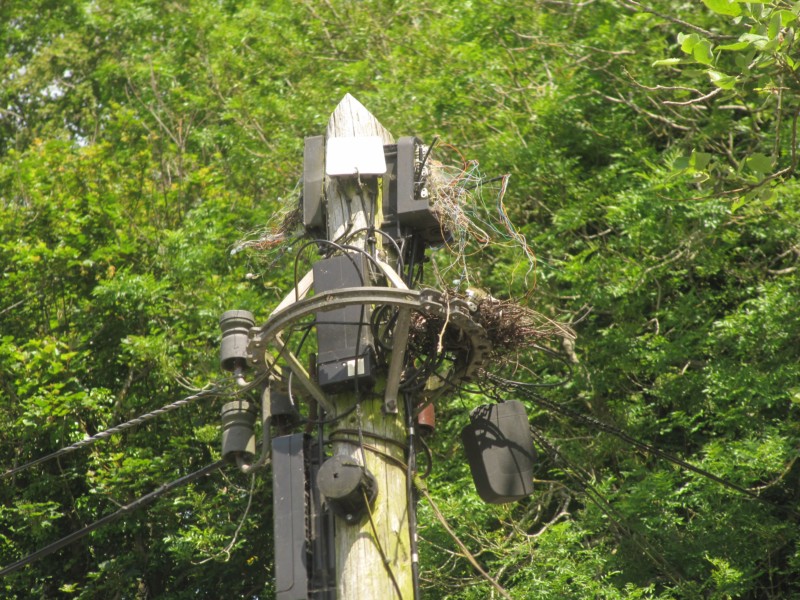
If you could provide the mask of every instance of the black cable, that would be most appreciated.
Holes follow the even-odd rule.
[[[358,234],[366,231],[371,234],[376,233],[380,234],[386,238],[394,247],[397,253],[398,259],[398,263],[397,272],[402,274],[404,266],[402,251],[396,240],[388,233],[379,228],[361,228],[346,235],[339,239],[344,243]]]
[[[356,403],[352,406],[340,414],[326,419],[309,419],[305,421],[301,421],[301,423],[308,423],[321,426],[334,423],[344,418],[349,415],[356,410]]]
[[[413,278],[416,259],[418,237],[413,235],[410,239],[411,241],[409,253],[408,272],[404,276],[404,280],[409,287],[413,287]],[[404,239],[403,247],[405,248],[407,243],[407,239]]]
[[[407,506],[409,527],[413,596],[414,600],[420,600],[420,596],[419,576],[420,578],[418,547],[416,511],[417,501],[414,489],[414,476],[417,472],[415,451],[416,429],[412,412],[412,402],[410,394],[404,394],[406,423],[408,434],[408,446],[409,450],[406,477]]]
[[[231,392],[231,386],[215,386],[209,390],[205,390],[164,406],[151,412],[142,415],[67,446],[49,454],[31,461],[20,466],[7,470],[0,475],[0,479],[13,475],[29,468],[59,457],[90,445],[94,443],[136,426],[143,424],[159,416],[188,405],[201,398],[225,395]],[[256,380],[246,388],[233,389],[238,393],[250,390],[261,381]]]
[[[446,351],[426,354],[420,367],[406,367],[409,372],[399,385],[399,389],[406,392],[417,391],[423,388],[427,383],[430,377],[435,374],[446,358]]]
[[[423,437],[419,436],[415,439],[423,448],[425,452],[427,460],[427,465],[425,470],[420,476],[421,479],[427,479],[430,475],[432,471],[433,463],[433,458],[432,451]]]
[[[428,147],[427,151],[422,160],[420,166],[420,172],[424,167],[434,147],[439,141],[439,136],[435,136],[431,143]]]
[[[306,248],[314,244],[332,246],[337,250],[341,251],[351,262],[356,271],[359,275],[363,287],[364,283],[363,276],[353,258],[346,251],[344,247],[335,242],[326,239],[316,238],[307,242],[300,247],[295,254],[294,265],[294,282],[295,302],[299,296],[298,284],[299,286],[298,273],[299,257]],[[363,252],[363,249],[355,248],[359,250]],[[365,251],[364,254],[369,256]]]
[[[549,400],[543,398],[526,389],[530,385],[500,378],[491,374],[487,374],[490,380],[496,383],[502,389],[509,388],[522,393],[524,397],[547,409],[614,436],[640,450],[658,457],[685,469],[774,508],[779,509],[800,518],[800,514],[790,508],[779,506],[743,487],[733,482],[692,464],[676,456],[635,438],[619,428]]]
[[[372,453],[399,468],[405,471],[407,468],[407,463],[393,456],[389,453],[377,447],[366,442],[362,444],[359,440],[342,437],[336,437],[335,439],[331,438],[325,441],[325,445],[332,445],[337,443],[348,444],[355,447],[360,451],[363,450],[367,450]],[[335,431],[331,436],[335,435]]]
[[[567,374],[557,381],[548,383],[535,383],[523,382],[527,388],[548,388],[561,387],[572,380],[574,372],[573,365],[565,355],[550,348],[536,344],[532,344],[529,349],[541,352],[550,356],[565,365],[567,370]],[[539,377],[533,370],[525,367],[526,371]]]
[[[592,477],[585,469],[569,460],[554,446],[535,430],[531,426],[531,434],[536,441],[554,461],[563,465],[566,473],[582,490],[588,499],[604,513],[608,516],[621,533],[625,534],[652,561],[654,565],[665,573],[675,585],[679,585],[680,576],[675,574],[673,568],[663,555],[660,549],[656,548],[642,535],[626,523],[627,519],[609,503],[591,482]]]
[[[0,577],[13,572],[33,562],[51,554],[68,545],[84,537],[96,529],[117,519],[122,516],[147,504],[169,491],[190,482],[214,471],[226,464],[226,460],[222,459],[169,483],[163,485],[153,491],[122,507],[115,512],[108,515],[81,529],[74,532],[12,564],[0,569]]]
[[[392,311],[392,313],[386,322],[384,328],[384,336],[391,337],[390,333],[399,316],[399,310],[387,304],[381,306],[372,312],[370,319],[370,330],[373,338],[380,348],[391,353],[393,347],[392,344],[386,342],[381,334],[380,327],[380,320],[386,311]]]
[[[368,437],[382,442],[388,445],[392,445],[404,451],[404,452],[408,451],[409,447],[401,441],[395,440],[386,436],[368,431],[362,431],[359,434],[359,430],[349,429],[337,429],[331,433],[330,436],[341,434],[346,435],[356,435],[362,437]]]

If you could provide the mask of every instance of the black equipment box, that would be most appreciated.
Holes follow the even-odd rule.
[[[353,305],[326,311],[319,311],[316,316],[318,350],[317,357],[318,383],[325,391],[334,392],[350,389],[355,380],[369,388],[374,384],[376,367],[373,342],[370,327],[371,309],[366,305]],[[320,260],[313,265],[314,291],[317,296],[338,289],[369,286],[369,273],[366,256],[358,251]]]
[[[470,414],[471,423],[462,430],[461,435],[477,492],[485,502],[499,504],[519,500],[533,493],[533,469],[536,456],[525,408],[519,401],[511,401],[480,406]]]

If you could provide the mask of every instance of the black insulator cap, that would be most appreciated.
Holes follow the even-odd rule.
[[[255,325],[253,313],[243,310],[231,310],[224,312],[220,319],[220,328],[222,332],[222,338],[220,348],[220,364],[223,370],[232,371],[238,366],[243,368],[247,362],[248,331]]]

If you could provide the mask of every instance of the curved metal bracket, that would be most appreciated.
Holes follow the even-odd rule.
[[[385,400],[386,410],[395,413],[397,398],[412,312],[417,312],[444,320],[443,329],[453,325],[464,339],[465,352],[458,354],[453,371],[445,382],[450,384],[471,378],[475,371],[483,365],[491,346],[485,331],[472,317],[469,304],[463,300],[449,298],[444,294],[433,289],[417,290],[383,287],[359,287],[340,289],[282,304],[270,317],[263,326],[250,329],[247,350],[247,361],[257,370],[263,371],[269,368],[266,353],[267,347],[274,346],[286,361],[293,374],[311,396],[328,412],[333,412],[333,405],[321,388],[312,379],[295,355],[288,350],[280,336],[281,332],[299,320],[317,313],[353,305],[365,304],[394,306],[399,310],[398,326],[387,381]]]

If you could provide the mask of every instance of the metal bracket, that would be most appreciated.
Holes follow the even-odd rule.
[[[358,287],[334,290],[299,300],[274,313],[264,325],[250,330],[247,350],[249,364],[261,371],[268,369],[266,350],[268,346],[276,347],[286,360],[299,382],[328,412],[333,406],[318,385],[312,381],[296,357],[284,346],[279,334],[294,323],[316,313],[359,304],[394,306],[410,320],[411,312],[416,311],[430,317],[436,317],[446,321],[447,325],[457,328],[464,341],[464,351],[458,354],[452,372],[448,375],[446,383],[450,385],[462,381],[468,381],[485,362],[491,349],[491,344],[482,326],[473,320],[468,302],[448,297],[437,290],[427,289],[421,291],[382,287]],[[406,340],[396,337],[395,342],[396,346],[390,363],[385,402],[390,411],[392,402],[396,402],[409,326],[404,325]],[[446,389],[446,384],[422,392],[427,399]]]

